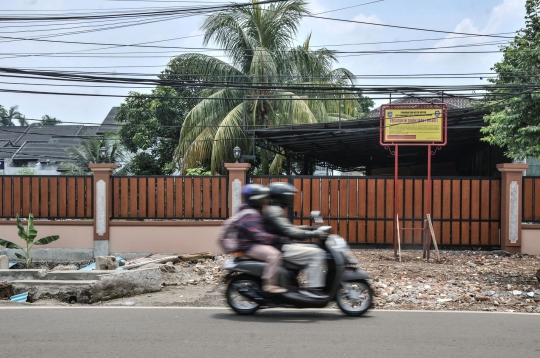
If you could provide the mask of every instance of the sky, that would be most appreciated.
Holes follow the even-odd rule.
[[[159,74],[176,54],[190,52],[202,52],[225,59],[223,52],[203,49],[201,28],[205,15],[191,17],[131,22],[128,27],[117,28],[111,23],[58,23],[32,21],[6,22],[0,27],[0,67],[57,71],[112,72],[130,74],[144,74],[151,78]],[[310,33],[312,48],[324,47],[345,52],[443,47],[440,51],[495,51],[491,53],[460,54],[452,53],[415,53],[409,54],[338,54],[336,67],[345,67],[358,76],[395,75],[490,73],[493,65],[502,58],[498,47],[509,40],[505,38],[469,36],[328,20],[319,18],[304,18],[295,41],[301,44]],[[311,12],[317,16],[396,26],[475,34],[502,34],[510,37],[524,26],[524,0],[307,0]],[[71,86],[66,82],[14,78],[0,72],[0,104],[6,108],[17,105],[26,118],[39,119],[46,114],[65,122],[88,123],[101,123],[113,106],[119,106],[130,91],[149,93],[152,88],[129,85],[116,88]],[[0,17],[15,16],[39,16],[107,11],[131,11],[151,8],[168,9],[177,6],[208,6],[225,3],[221,0],[194,1],[153,0],[1,0]],[[417,76],[405,78],[358,78],[356,84],[363,86],[429,85],[484,84],[488,75],[478,74],[455,78],[421,78]],[[39,41],[34,39],[108,44],[143,44],[174,47],[173,49],[133,48]],[[120,97],[65,96],[47,94],[9,93],[1,90],[13,90],[116,95]],[[478,46],[461,48],[450,47],[473,44]],[[116,19],[115,26],[126,19]],[[376,104],[389,102],[380,98]]]

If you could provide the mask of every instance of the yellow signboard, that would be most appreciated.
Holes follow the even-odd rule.
[[[384,109],[384,142],[400,142],[404,143],[425,142],[443,142],[443,107],[439,108],[410,108],[406,109],[388,108]]]

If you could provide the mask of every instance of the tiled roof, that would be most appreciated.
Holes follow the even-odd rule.
[[[0,126],[0,140],[5,141],[3,140],[14,142],[19,136],[20,138],[21,134],[29,127],[11,126]]]
[[[112,107],[110,111],[104,120],[96,133],[98,135],[102,135],[106,133],[107,132],[117,132],[120,128],[121,126],[116,123],[114,119],[119,107]]]
[[[19,148],[11,147],[4,147],[0,148],[0,158],[5,159],[7,158],[11,158],[13,155],[18,149]]]
[[[471,99],[463,97],[451,96],[446,96],[443,98],[438,96],[430,97],[422,97],[406,96],[408,97],[398,99],[392,101],[392,104],[409,103],[440,103],[442,102],[448,104],[448,109],[462,109],[470,107],[473,102]],[[370,118],[378,118],[380,114],[380,107],[370,111]]]
[[[63,137],[53,137],[48,142],[36,141],[26,141],[18,150],[13,157],[14,160],[31,160],[56,162],[65,161],[70,159],[65,149],[77,147],[84,138],[78,137],[73,137],[69,138]]]
[[[22,135],[13,142],[14,146],[19,146],[23,145],[26,141],[48,141],[51,137],[56,136],[76,136],[85,127],[82,125],[42,125],[32,124]]]

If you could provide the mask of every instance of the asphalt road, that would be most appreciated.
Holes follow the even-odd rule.
[[[350,318],[334,310],[267,310],[248,317],[239,316],[226,309],[217,309],[110,307],[16,308],[0,307],[0,357],[5,358],[65,358],[90,357],[94,358],[137,357],[221,357],[331,357],[398,357],[402,358],[437,357],[540,357],[540,315],[457,312],[373,311],[360,318]]]

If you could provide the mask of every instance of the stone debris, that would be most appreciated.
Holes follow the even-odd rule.
[[[9,282],[4,281],[0,281],[0,300],[3,299],[9,299],[10,297],[14,295],[13,287],[11,283]]]
[[[119,266],[119,262],[117,261],[115,256],[100,256],[96,257],[96,264],[95,266],[96,270],[116,270]]]
[[[75,265],[59,265],[57,266],[56,266],[50,270],[51,272],[56,271],[65,271],[78,270],[79,268]]]

